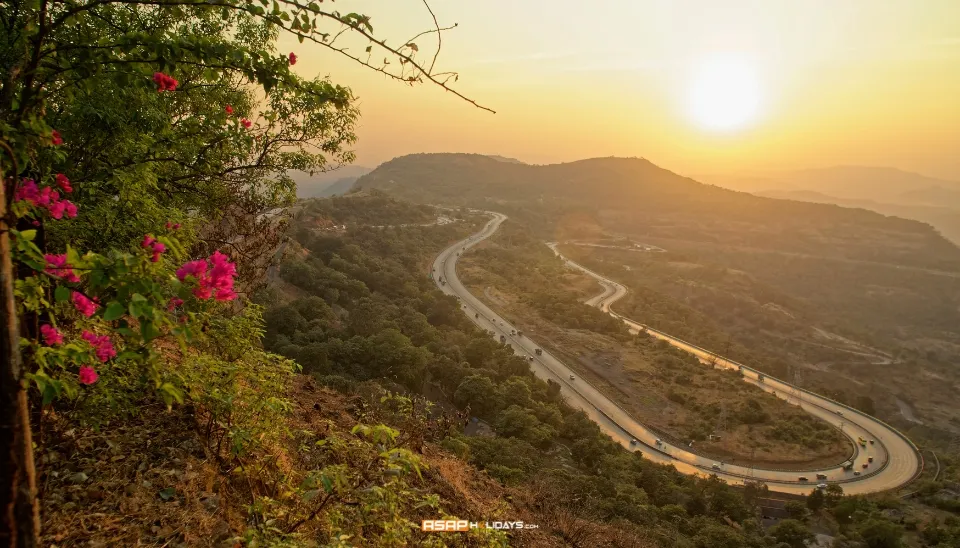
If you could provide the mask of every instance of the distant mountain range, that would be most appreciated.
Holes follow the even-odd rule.
[[[960,244],[960,182],[939,179],[891,168],[852,166],[842,166],[830,168],[802,170],[780,173],[770,177],[731,176],[704,176],[703,180],[731,189],[749,192],[762,196],[867,209],[881,213],[920,221],[931,225],[953,242]]]
[[[817,192],[842,199],[871,200],[880,202],[919,205],[945,205],[943,200],[949,200],[951,205],[960,206],[960,182],[939,179],[894,168],[858,166],[838,166],[826,168],[799,170],[780,172],[760,177],[747,175],[708,175],[697,177],[701,180],[735,190],[750,192],[774,190],[804,190]]]
[[[297,182],[297,198],[305,198],[328,197],[347,193],[359,177],[371,171],[368,167],[353,165],[347,165],[334,170],[311,175],[305,172],[297,171],[290,172],[291,177]]]
[[[830,202],[829,198],[807,194],[802,201],[775,199],[701,183],[637,158],[597,158],[561,164],[537,165],[504,162],[478,154],[416,154],[395,158],[357,180],[356,188],[377,188],[414,201],[455,204],[491,208],[524,216],[532,223],[562,229],[566,220],[585,215],[609,231],[663,238],[680,238],[722,245],[785,251],[798,254],[922,266],[927,268],[960,269],[960,250],[926,224],[865,210],[815,202]],[[920,190],[926,187],[918,184],[901,192]]]

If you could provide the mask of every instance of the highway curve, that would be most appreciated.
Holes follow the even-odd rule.
[[[481,231],[447,248],[433,262],[433,278],[444,293],[458,297],[467,316],[498,341],[502,335],[516,353],[529,360],[533,373],[544,380],[552,380],[560,384],[562,394],[569,405],[582,410],[616,441],[628,449],[641,451],[650,460],[675,466],[680,472],[704,476],[715,474],[732,485],[751,480],[764,481],[772,491],[806,495],[819,483],[840,483],[847,494],[875,492],[898,488],[911,481],[918,474],[922,461],[916,448],[907,438],[885,423],[851,408],[804,390],[798,403],[796,387],[768,376],[762,381],[758,380],[759,372],[622,316],[610,310],[610,305],[626,294],[626,288],[565,258],[567,264],[597,279],[604,291],[586,302],[626,322],[634,332],[645,332],[721,367],[743,368],[743,380],[802,407],[807,412],[839,428],[856,442],[857,437],[875,441],[864,448],[856,444],[855,467],[863,475],[857,476],[839,466],[807,471],[785,471],[726,464],[692,453],[682,446],[672,445],[665,440],[657,445],[657,436],[588,382],[575,376],[573,371],[545,350],[539,356],[534,353],[539,346],[529,337],[536,334],[510,335],[517,329],[464,288],[457,276],[456,265],[459,255],[494,234],[507,217],[499,213],[487,212],[493,217]],[[861,467],[870,457],[874,459],[865,470]],[[817,480],[817,474],[826,474],[827,480]],[[804,475],[809,481],[799,481]]]

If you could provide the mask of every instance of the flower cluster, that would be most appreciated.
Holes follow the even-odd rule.
[[[180,267],[176,272],[178,279],[184,281],[189,277],[196,279],[197,285],[193,290],[194,295],[201,299],[208,299],[212,296],[221,301],[234,300],[237,296],[233,289],[236,272],[235,264],[231,263],[228,257],[217,250],[208,260],[201,259],[189,262]]]
[[[65,282],[75,283],[80,281],[80,279],[67,262],[67,258],[66,254],[57,255],[47,254],[44,257],[48,265],[45,269],[46,273],[62,278]]]
[[[83,384],[88,385],[95,383],[98,379],[98,375],[94,369],[86,365],[82,365],[79,370],[79,382]]]
[[[295,65],[297,61],[297,57],[295,53],[291,52],[288,57],[289,63],[291,65]]]
[[[24,179],[14,192],[14,202],[26,201],[37,207],[42,207],[48,210],[53,218],[60,219],[66,214],[67,217],[72,218],[76,217],[78,211],[76,205],[68,200],[61,199],[58,191],[48,187],[40,188],[33,179]],[[69,182],[67,179],[67,185],[69,188]]]
[[[56,182],[57,186],[61,188],[65,193],[72,193],[73,189],[69,180],[64,174],[58,173],[56,176]]]
[[[56,328],[48,324],[43,324],[40,328],[40,330],[44,343],[49,346],[59,345],[63,343],[63,336]]]
[[[234,114],[234,110],[232,106],[230,105],[226,105],[225,110],[225,111],[228,115],[232,115]]]
[[[242,120],[241,118],[241,123],[244,127],[248,129],[252,126],[252,122],[248,119],[247,118],[243,118]]]
[[[84,316],[89,318],[96,312],[97,304],[92,300],[81,293],[74,291],[71,296],[71,299],[76,310]]]
[[[142,248],[149,249],[152,251],[152,262],[158,262],[161,254],[166,251],[166,245],[158,241],[151,235],[147,234],[142,242]]]
[[[51,136],[51,144],[55,146],[60,146],[63,142],[63,140],[60,133],[56,130],[53,130]]]
[[[177,80],[167,75],[156,71],[153,77],[153,81],[157,84],[158,92],[169,91],[175,91],[179,83]]]
[[[116,352],[108,335],[103,335],[99,336],[89,331],[84,330],[82,334],[82,338],[90,343],[94,349],[97,358],[103,363],[116,356]]]
[[[180,223],[175,223],[167,222],[165,226],[167,230],[178,230],[182,227]]]

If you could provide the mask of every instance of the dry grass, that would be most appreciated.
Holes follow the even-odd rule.
[[[204,546],[231,547],[243,545],[237,540],[250,525],[252,495],[269,493],[269,480],[282,474],[297,479],[309,469],[311,457],[292,446],[266,448],[245,473],[233,473],[206,452],[188,408],[176,407],[170,412],[160,406],[143,407],[139,417],[105,426],[98,432],[79,429],[49,411],[45,418],[43,448],[38,454],[42,485],[44,544],[50,546],[159,546],[182,547]],[[548,501],[537,500],[528,489],[506,489],[485,473],[428,442],[421,447],[421,457],[426,464],[422,480],[414,480],[415,488],[440,495],[445,512],[469,520],[519,520],[540,525],[539,529],[512,533],[509,545],[548,548],[563,546],[650,546],[636,541],[638,532],[581,517],[568,519]],[[376,421],[376,412],[358,396],[349,396],[317,385],[309,376],[297,376],[288,393],[294,404],[287,426],[293,431],[308,430],[321,435],[347,432],[363,418],[364,422]],[[322,514],[299,529],[304,539],[325,538],[325,520]],[[554,495],[554,503],[563,499]]]

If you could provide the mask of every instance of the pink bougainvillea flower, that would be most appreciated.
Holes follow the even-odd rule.
[[[33,179],[23,179],[14,192],[14,202],[27,201],[34,205],[38,205],[40,197],[40,190],[36,183]]]
[[[232,115],[234,114],[234,110],[232,106],[230,105],[226,105],[225,110],[225,111],[228,115]]]
[[[297,61],[297,57],[295,53],[291,52],[288,57],[290,66],[291,65],[295,65]]]
[[[53,203],[56,203],[59,199],[59,193],[58,193],[49,187],[44,187],[39,190],[37,201],[37,205],[48,207]]]
[[[57,186],[61,188],[65,193],[72,193],[73,189],[69,180],[64,174],[58,173],[55,178]]]
[[[77,206],[68,200],[62,200],[58,191],[50,187],[40,188],[33,179],[24,179],[14,192],[14,202],[26,201],[35,206],[46,208],[54,219],[61,219],[65,214],[70,218],[77,217]],[[64,181],[66,186],[64,190],[68,192],[73,190],[65,176],[61,182],[59,175],[57,181],[62,189]]]
[[[236,274],[236,266],[230,262],[228,257],[218,250],[210,257],[210,261],[213,267],[210,272],[210,285],[218,289],[227,289],[232,288]]]
[[[53,218],[58,220],[62,218],[65,212],[66,208],[66,201],[59,201],[49,205],[48,210]]]
[[[32,226],[38,227],[40,226],[40,222],[38,220],[34,220],[32,221],[31,222]]]
[[[98,359],[103,363],[116,356],[116,352],[110,339],[107,335],[98,336],[90,331],[84,331],[82,334],[83,339],[87,340],[95,350],[95,353]]]
[[[198,260],[187,263],[177,270],[177,277],[183,282],[188,276],[193,276],[198,284],[193,288],[193,293],[197,298],[205,300],[215,296],[217,300],[227,301],[236,299],[237,295],[233,290],[236,274],[236,265],[230,261],[229,257],[216,250],[208,260]]]
[[[162,253],[166,251],[166,247],[163,243],[155,242],[153,246],[153,254],[151,258],[152,262],[158,262]]]
[[[56,130],[53,130],[52,133],[52,142],[51,140],[52,145],[57,146],[62,144],[63,140],[60,133]]]
[[[96,372],[93,368],[86,365],[82,365],[79,370],[79,382],[85,385],[90,385],[96,382],[98,378],[98,374]]]
[[[71,299],[76,309],[84,316],[90,318],[96,311],[98,305],[81,293],[74,291],[71,296]]]
[[[169,91],[175,91],[179,83],[178,81],[170,76],[160,72],[154,72],[153,81],[157,84],[158,92]]]
[[[229,301],[233,300],[237,298],[237,294],[231,289],[218,289],[215,295],[215,299],[219,301]]]
[[[204,260],[195,260],[184,264],[175,272],[180,281],[184,281],[189,275],[199,279],[204,276],[207,270],[208,266],[207,262]]]
[[[249,120],[245,118],[244,117],[241,121],[241,123],[245,128],[249,128],[252,126],[252,122]]]
[[[174,298],[171,298],[168,304],[167,310],[172,311],[177,307],[185,303],[184,302],[183,300],[177,297],[172,297]]]
[[[44,343],[49,346],[59,345],[63,343],[63,338],[61,333],[54,327],[48,324],[45,324],[40,327],[40,330]]]
[[[193,293],[198,299],[205,300],[210,298],[213,294],[213,289],[208,286],[201,285],[193,289]]]
[[[57,276],[68,282],[75,283],[80,281],[79,277],[77,276],[68,263],[66,254],[57,255],[47,254],[44,256],[48,266],[45,270],[48,274]]]
[[[143,248],[148,248],[152,246],[152,245],[156,240],[152,235],[148,234],[146,234],[141,244]]]

